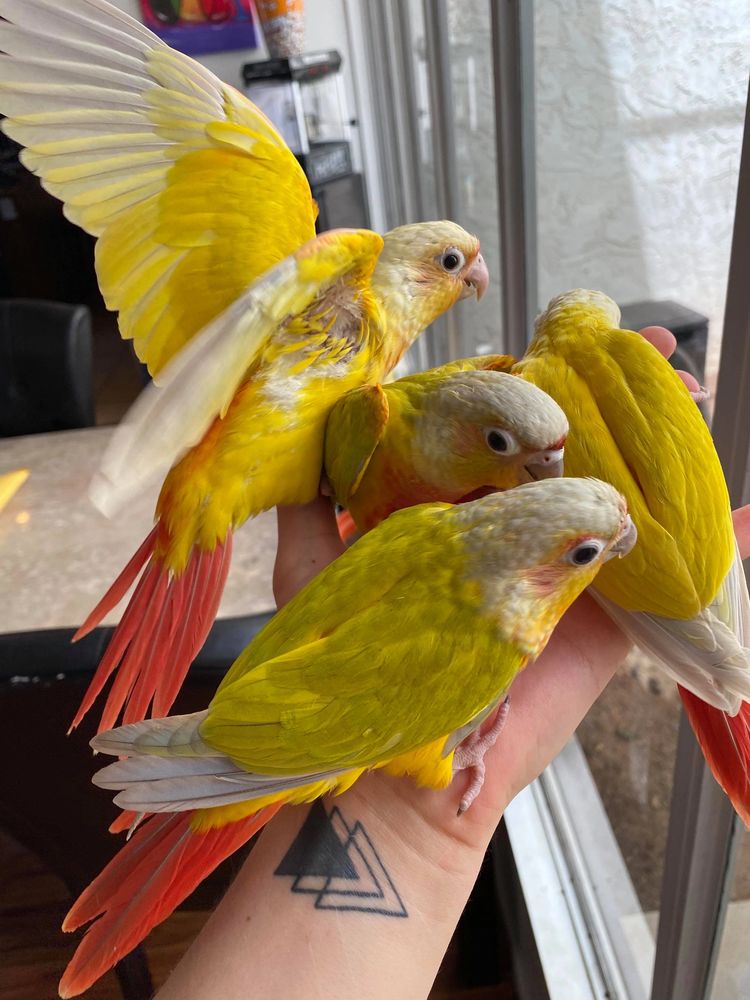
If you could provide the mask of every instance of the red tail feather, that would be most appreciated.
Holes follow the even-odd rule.
[[[245,843],[266,824],[281,807],[280,803],[265,808],[246,818],[219,828],[199,833],[190,830],[191,812],[151,817],[141,826],[110,863],[81,895],[65,919],[62,930],[71,931],[92,920],[96,920],[86,933],[60,982],[60,996],[64,998],[78,996],[145,938],[151,929],[167,917],[217,865]]]
[[[739,713],[733,717],[706,703],[684,688],[678,687],[685,709],[704,756],[714,776],[729,798],[738,814],[746,825],[750,825],[750,703],[743,703]]]
[[[175,576],[154,553],[157,525],[76,634],[75,640],[90,632],[120,600],[143,570],[120,622],[111,639],[71,726],[71,731],[80,723],[113,672],[119,671],[107,698],[98,732],[114,727],[121,712],[125,724],[145,719],[152,701],[154,716],[166,715],[174,702],[191,663],[203,645],[217,613],[231,561],[232,532],[210,552],[193,547],[185,571]]]
[[[129,810],[122,810],[108,828],[108,832],[114,834],[124,832],[129,830],[142,814]]]
[[[356,540],[358,530],[351,514],[346,510],[342,510],[337,515],[337,526],[340,538],[343,542],[348,544]]]
[[[72,642],[80,640],[97,626],[110,610],[118,604],[133,583],[146,562],[153,552],[158,528],[157,523],[120,574],[91,612],[86,620],[73,637]]]

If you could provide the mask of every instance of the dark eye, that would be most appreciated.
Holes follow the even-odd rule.
[[[600,541],[589,539],[575,546],[567,555],[566,559],[572,564],[576,566],[584,566],[593,562],[601,553],[604,547]]]
[[[454,248],[450,248],[441,255],[440,262],[443,268],[449,272],[454,272],[462,267],[465,262],[463,254],[458,250]]]
[[[491,428],[485,431],[485,438],[490,449],[497,454],[513,454],[518,451],[518,445],[513,436],[508,431]]]

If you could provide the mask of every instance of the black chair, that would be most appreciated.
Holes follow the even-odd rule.
[[[108,862],[122,842],[122,837],[109,834],[107,828],[118,812],[108,796],[90,785],[91,776],[103,763],[94,759],[88,744],[95,726],[88,720],[68,738],[65,733],[111,635],[112,628],[98,628],[74,646],[70,642],[74,629],[58,629],[0,635],[0,746],[0,758],[7,762],[0,770],[0,823],[15,839],[37,855],[66,885],[73,900]],[[191,669],[172,712],[176,714],[205,708],[229,665],[271,617],[272,613],[217,621]],[[139,947],[114,967],[125,1000],[148,1000],[153,993],[145,952]],[[225,861],[181,907],[205,910],[216,904],[247,854],[247,848]]]
[[[35,300],[10,299],[0,301],[0,436],[6,437],[93,426],[95,422],[92,368],[92,336],[90,311],[85,306]]]

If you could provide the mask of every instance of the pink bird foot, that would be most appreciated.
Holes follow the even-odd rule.
[[[693,400],[698,404],[706,401],[711,398],[711,392],[706,388],[699,385],[697,389],[694,390],[690,389],[690,394]]]
[[[470,770],[470,782],[460,800],[457,815],[461,815],[466,812],[478,795],[484,783],[485,771],[484,756],[494,746],[506,723],[511,700],[507,696],[496,710],[491,720],[490,726],[484,733],[481,726],[463,740],[455,750],[453,761],[454,772],[465,770]]]

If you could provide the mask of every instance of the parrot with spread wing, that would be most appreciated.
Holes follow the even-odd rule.
[[[553,396],[571,421],[565,456],[566,473],[573,476],[596,476],[614,485],[627,499],[638,534],[638,544],[627,561],[608,564],[599,575],[592,592],[616,623],[644,650],[655,656],[678,683],[684,707],[709,766],[746,825],[750,820],[750,600],[734,536],[729,498],[722,470],[709,431],[686,386],[659,352],[639,334],[618,329],[620,313],[615,303],[601,292],[576,290],[554,299],[537,321],[535,335],[526,355],[512,370]]]
[[[26,147],[21,159],[64,204],[65,216],[96,237],[96,270],[107,307],[119,312],[120,329],[159,384],[145,392],[115,436],[95,484],[94,498],[103,509],[113,509],[171,465],[158,498],[155,527],[75,636],[83,637],[136,585],[72,726],[77,725],[115,671],[100,728],[113,726],[123,708],[125,722],[168,711],[216,615],[231,558],[232,532],[246,519],[277,504],[303,503],[318,494],[325,421],[332,404],[349,389],[383,379],[423,329],[461,298],[485,291],[489,277],[476,239],[450,221],[403,226],[383,237],[368,231],[334,231],[315,238],[315,206],[302,169],[273,126],[253,104],[198,63],[173,50],[135,20],[103,0],[0,0],[0,106],[4,132]]]
[[[349,511],[359,532],[368,531],[395,510],[427,501],[461,502],[537,479],[561,476],[568,423],[563,411],[547,394],[504,370],[513,364],[513,358],[489,355],[455,362],[382,385],[370,385],[355,389],[338,401],[328,417],[325,444],[325,471],[334,496]]]
[[[594,480],[557,479],[534,482],[462,505],[426,504],[395,513],[312,579],[272,620],[231,667],[207,710],[194,714],[130,724],[95,737],[95,750],[124,758],[95,775],[98,786],[121,790],[115,801],[128,810],[152,814],[74,905],[63,926],[69,931],[94,920],[60,983],[61,997],[76,996],[125,955],[221,861],[261,828],[284,803],[304,803],[326,793],[340,794],[368,770],[379,767],[394,775],[409,775],[420,785],[442,789],[452,781],[456,742],[502,700],[515,675],[542,650],[562,614],[610,557],[629,552],[635,536],[624,500],[611,486]]]

